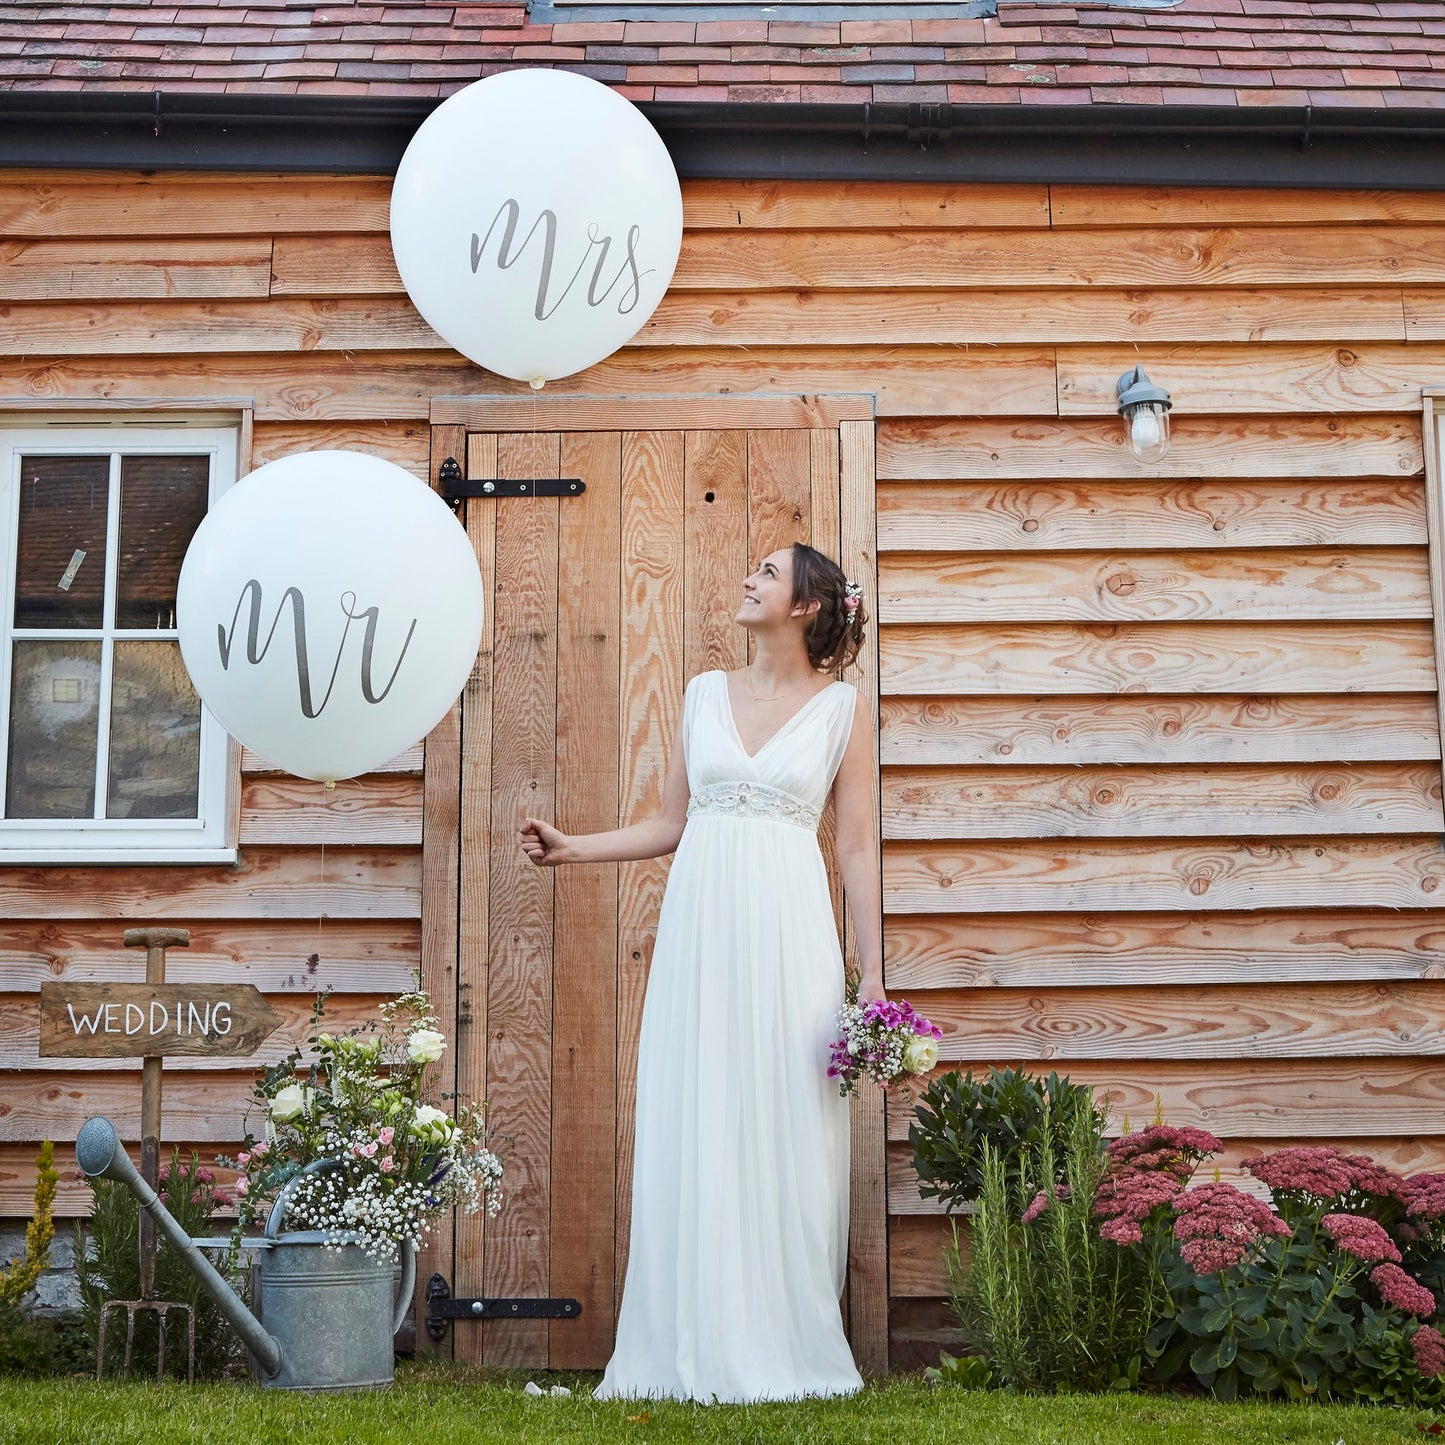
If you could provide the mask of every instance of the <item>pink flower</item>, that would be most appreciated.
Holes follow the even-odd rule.
[[[1055,1190],[1052,1198],[1048,1189],[1040,1190],[1021,1216],[1021,1223],[1027,1225],[1032,1223],[1048,1209],[1054,1198],[1065,1199],[1069,1197],[1071,1191],[1068,1185],[1059,1185]]]
[[[1216,1136],[1198,1128],[1155,1125],[1112,1141],[1105,1149],[1112,1164],[1140,1169],[1164,1168],[1185,1178],[1192,1172],[1200,1157],[1221,1151],[1224,1146]],[[1195,1156],[1192,1162],[1186,1157]]]
[[[1435,1328],[1422,1324],[1409,1338],[1415,1365],[1421,1374],[1432,1377],[1445,1373],[1445,1338]]]
[[[1264,1156],[1257,1156],[1243,1161],[1243,1167],[1275,1192],[1306,1194],[1321,1200],[1338,1200],[1351,1191],[1355,1175],[1349,1161],[1336,1149],[1325,1146],[1313,1147],[1289,1147]]]
[[[375,1141],[371,1141],[362,1146],[361,1151],[364,1156],[369,1159],[375,1157],[378,1151],[378,1145]]]
[[[1121,1245],[1130,1245],[1140,1243],[1143,1237],[1141,1225],[1134,1220],[1122,1217],[1116,1217],[1106,1221],[1099,1228],[1100,1237]]]
[[[1370,1277],[1385,1301],[1406,1313],[1421,1317],[1427,1317],[1435,1313],[1436,1303],[1433,1294],[1394,1263],[1384,1263],[1377,1266],[1371,1273]]]
[[[239,1175],[234,1182],[234,1188],[238,1197],[244,1194],[250,1185],[246,1175]]]
[[[1322,1226],[1342,1251],[1368,1263],[1387,1260],[1399,1263],[1402,1256],[1384,1228],[1375,1220],[1366,1216],[1342,1213],[1325,1214],[1320,1221]]]
[[[237,1155],[236,1163],[238,1168],[245,1169],[248,1165],[250,1161],[250,1153],[243,1151]]]
[[[1405,1201],[1406,1197],[1405,1181],[1398,1175],[1364,1155],[1349,1155],[1344,1157],[1351,1171],[1353,1191],[1358,1194]]]
[[[380,1144],[384,1146],[390,1146],[394,1138],[394,1128],[391,1126],[384,1126],[378,1132],[378,1139]]]
[[[1421,1173],[1409,1177],[1402,1181],[1402,1194],[1407,1204],[1407,1212],[1412,1219],[1423,1220],[1434,1220],[1445,1217],[1445,1173]]]
[[[1291,1230],[1263,1201],[1231,1185],[1221,1182],[1201,1184],[1180,1194],[1175,1211],[1174,1235],[1181,1243],[1180,1254],[1198,1275],[1217,1273],[1242,1261],[1255,1243],[1267,1237],[1289,1238]]]
[[[379,1162],[379,1168],[381,1172],[386,1173],[390,1172],[394,1166],[394,1160],[391,1154],[386,1154]]]

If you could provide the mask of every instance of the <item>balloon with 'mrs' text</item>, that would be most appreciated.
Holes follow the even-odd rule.
[[[472,545],[445,503],[423,482],[384,459],[345,451],[318,451],[285,457],[256,469],[222,496],[197,529],[182,565],[177,594],[177,623],[183,659],[198,695],[229,733],[270,763],[300,777],[331,781],[376,769],[420,740],[444,717],[467,681],[481,641],[483,588]]]
[[[682,201],[675,169],[661,138],[637,108],[603,84],[565,71],[516,69],[488,77],[452,95],[417,130],[399,165],[391,196],[390,225],[393,255],[407,293],[424,319],[454,348],[487,370],[536,385],[586,369],[624,345],[644,324],[662,298],[676,266],[682,235]]]

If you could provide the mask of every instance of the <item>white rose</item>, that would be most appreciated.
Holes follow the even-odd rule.
[[[931,1037],[915,1036],[906,1046],[903,1056],[903,1066],[910,1074],[926,1074],[936,1064],[938,1056],[938,1045],[936,1040]]]
[[[444,1035],[434,1030],[425,1028],[418,1028],[410,1033],[407,1038],[407,1055],[412,1062],[429,1063],[438,1060],[446,1048]]]
[[[282,1088],[272,1099],[270,1105],[270,1117],[279,1123],[286,1123],[294,1119],[303,1112],[307,1102],[306,1091],[300,1084],[292,1083]]]
[[[411,1128],[412,1133],[419,1137],[437,1142],[443,1142],[448,1138],[455,1126],[453,1120],[444,1111],[433,1106],[418,1105],[414,1113]]]

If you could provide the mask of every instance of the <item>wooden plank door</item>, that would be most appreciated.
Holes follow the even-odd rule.
[[[456,938],[454,958],[433,949],[434,995],[455,1002],[454,1088],[465,1097],[486,1098],[492,1126],[506,1147],[506,1206],[492,1222],[462,1216],[436,1240],[422,1277],[439,1268],[459,1296],[576,1297],[580,1319],[457,1325],[451,1349],[460,1358],[504,1366],[600,1368],[610,1353],[627,1256],[637,1032],[667,861],[556,870],[534,870],[518,850],[518,828],[529,813],[579,833],[630,824],[655,809],[687,677],[746,661],[745,636],[732,622],[742,579],[759,556],[795,540],[809,540],[873,578],[872,422],[855,400],[832,410],[787,397],[756,404],[712,398],[689,404],[467,402],[434,432],[434,454],[464,454],[468,478],[581,477],[583,496],[468,501],[465,515],[490,598],[483,653],[454,718],[438,732],[437,847],[455,851],[455,866],[428,859],[424,911],[446,913],[440,934]],[[854,1282],[867,1281],[872,1300],[850,1310],[860,1356],[876,1371],[886,1347],[886,1254],[881,1111],[864,1111],[856,1128]],[[876,696],[876,668],[870,660],[854,679]],[[445,826],[445,799],[455,796],[456,828]]]

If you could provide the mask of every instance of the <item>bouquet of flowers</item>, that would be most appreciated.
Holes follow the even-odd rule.
[[[320,995],[312,1015],[307,1064],[300,1048],[261,1075],[252,1095],[265,1120],[261,1139],[248,1132],[244,1149],[234,1161],[240,1228],[264,1218],[283,1189],[287,1190],[286,1219],[291,1226],[324,1231],[330,1244],[358,1243],[374,1258],[392,1258],[404,1240],[417,1247],[436,1216],[451,1207],[494,1215],[500,1209],[502,1164],[487,1144],[481,1107],[458,1100],[453,1114],[423,1100],[425,1067],[440,1058],[446,1047],[428,994],[417,989],[380,1006],[381,1020],[335,1035],[320,1030],[326,995]],[[324,1160],[327,1168],[307,1169]]]
[[[861,1006],[854,998],[838,1013],[838,1038],[829,1045],[831,1055],[826,1076],[838,1079],[841,1096],[852,1094],[861,1078],[870,1078],[885,1090],[905,1076],[926,1074],[936,1064],[942,1030],[917,1013],[906,1001],[875,1000]]]

